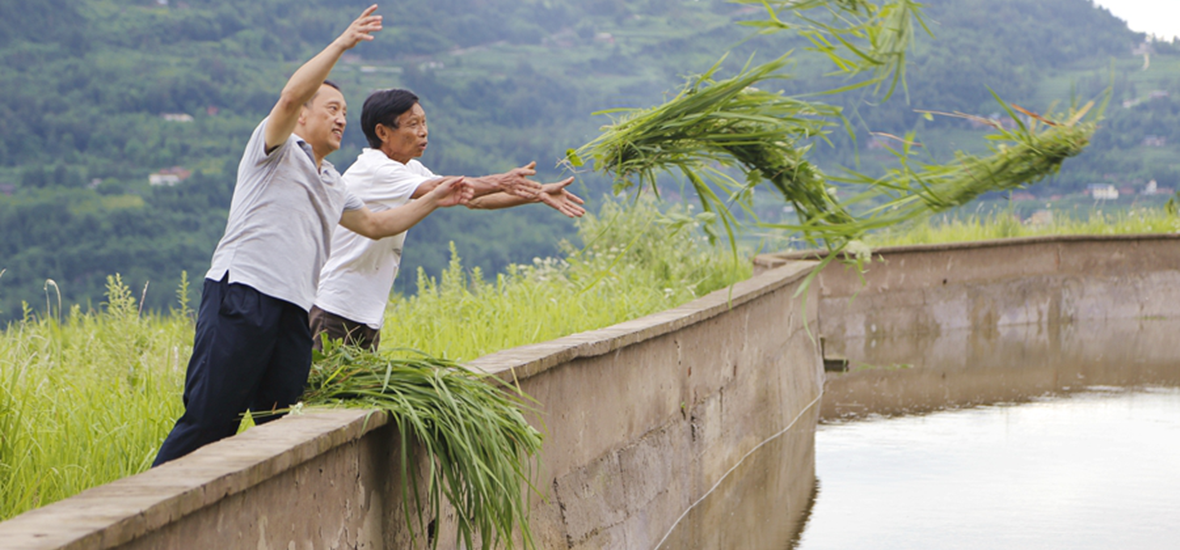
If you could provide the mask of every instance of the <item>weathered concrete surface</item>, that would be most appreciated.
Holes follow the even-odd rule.
[[[363,411],[329,411],[282,419],[202,449],[179,461],[84,492],[76,497],[29,512],[0,525],[0,547],[8,549],[57,548],[187,548],[244,545],[259,548],[286,548],[290,546],[323,548],[337,545],[323,543],[333,539],[354,547],[381,548],[384,516],[376,489],[388,483],[390,448],[379,448],[387,438],[361,438],[362,434],[388,432],[383,414],[367,419]],[[369,488],[357,476],[364,468]]]
[[[714,490],[687,513],[658,548],[670,550],[679,549],[713,550],[780,548],[792,548],[802,531],[816,493],[814,437],[820,409],[812,406],[780,437],[771,440],[745,458]]]
[[[520,381],[525,391],[545,405],[544,421],[549,430],[541,462],[554,524],[534,523],[542,548],[653,548],[687,508],[719,481],[745,454],[796,420],[819,395],[823,369],[816,346],[806,334],[794,291],[811,264],[796,264],[737,285],[731,294],[723,290],[688,305],[617,326],[569,338],[579,355]],[[542,359],[558,341],[519,348],[478,359],[475,364],[492,372]],[[813,475],[813,462],[792,465],[799,476]],[[600,332],[613,335],[611,339],[593,337]]]
[[[881,248],[875,252],[863,285],[855,273],[839,265],[829,265],[816,280],[820,288],[820,323],[825,357],[849,359],[850,373],[828,375],[822,409],[823,418],[923,412],[947,407],[1020,400],[1073,387],[1100,385],[1123,386],[1141,383],[1177,384],[1180,376],[1176,369],[1180,346],[1168,345],[1180,316],[1180,235],[1042,237],[969,243]],[[1117,360],[1129,347],[1161,356],[1129,369]],[[761,256],[755,263],[763,268],[809,256],[807,252]]]
[[[1180,235],[1148,235],[1040,237],[981,242],[883,248],[875,251],[863,284],[855,272],[833,262],[816,278],[820,288],[821,331],[827,341],[869,337],[877,333],[902,334],[966,329],[988,335],[1006,326],[1033,324],[1055,327],[1059,324],[1093,320],[1170,317],[1177,315],[1175,304],[1180,303]],[[763,268],[809,256],[807,252],[762,256],[755,263]]]
[[[679,517],[757,446],[813,410],[822,386],[822,364],[817,348],[805,331],[795,291],[812,264],[795,262],[681,307],[608,328],[494,354],[474,361],[476,367],[519,382],[540,404],[547,433],[538,485],[548,500],[534,506],[532,526],[540,548],[651,548],[671,529]],[[71,548],[410,548],[400,507],[402,493],[395,433],[382,414],[335,410],[285,418],[207,447],[182,459],[0,523],[0,547],[26,549]],[[801,460],[775,479],[803,479],[808,488],[815,475],[811,438],[802,439]],[[444,511],[439,530],[443,548],[455,548],[453,511]]]

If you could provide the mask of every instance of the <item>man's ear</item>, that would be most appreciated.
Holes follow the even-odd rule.
[[[379,140],[383,143],[387,141],[390,135],[391,130],[382,123],[375,124],[375,133]]]

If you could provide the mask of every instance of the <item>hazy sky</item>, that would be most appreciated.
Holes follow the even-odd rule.
[[[1095,0],[1095,3],[1110,10],[1115,16],[1128,22],[1130,28],[1134,31],[1154,34],[1168,40],[1180,35],[1180,3],[1175,0]]]

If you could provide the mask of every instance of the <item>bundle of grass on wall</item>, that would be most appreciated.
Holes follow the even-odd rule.
[[[529,411],[529,399],[515,388],[507,387],[499,379],[468,370],[458,363],[409,350],[393,350],[397,355],[377,354],[328,342],[324,353],[317,353],[303,400],[304,405],[379,409],[387,412],[398,428],[403,479],[405,520],[413,537],[426,533],[429,520],[441,517],[444,497],[456,510],[458,539],[468,548],[475,548],[477,539],[483,548],[514,547],[513,528],[518,528],[525,547],[534,548],[528,520],[528,488],[532,488],[533,458],[540,449],[543,436],[526,421],[521,410]],[[417,442],[427,455],[425,488],[419,486],[411,450]]]

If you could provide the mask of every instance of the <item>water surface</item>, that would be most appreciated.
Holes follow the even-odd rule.
[[[1002,404],[928,414],[820,425],[816,435],[817,496],[797,547],[808,550],[831,548],[1074,548],[1180,548],[1180,388],[1095,388],[1085,391],[1018,404]]]
[[[675,525],[662,548],[711,549],[733,548],[866,549],[1180,548],[1180,321],[1141,319],[1116,322],[1005,327],[990,331],[898,335],[875,334],[863,339],[824,342],[825,354],[847,360],[847,372],[829,372],[819,414],[754,452]],[[815,477],[794,480],[785,476],[791,464],[816,471]]]

